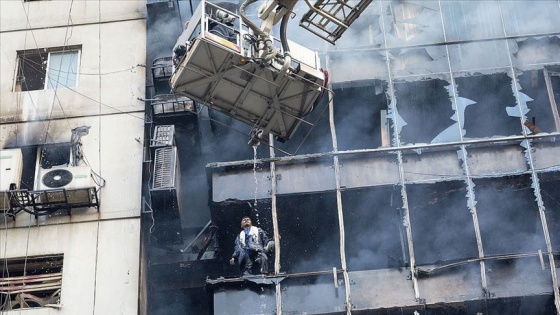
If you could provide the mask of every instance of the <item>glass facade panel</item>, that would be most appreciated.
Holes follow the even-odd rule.
[[[503,28],[501,23],[499,1],[441,1],[442,12],[445,29],[446,41],[470,40],[494,38],[504,36]]]
[[[506,36],[527,35],[533,35],[551,33],[560,31],[560,6],[558,1],[538,0],[532,1],[502,1],[500,2]]]
[[[443,42],[444,38],[443,31],[443,26],[439,6],[439,1],[382,1],[384,12],[384,24],[386,43],[387,47],[391,47],[410,46],[420,44],[430,44]]]
[[[77,80],[79,51],[69,51],[71,52],[51,53],[49,56],[49,68],[47,72],[48,79],[47,88],[50,89],[61,87],[72,87],[76,86]]]

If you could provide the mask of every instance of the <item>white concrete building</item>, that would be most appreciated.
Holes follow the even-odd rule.
[[[140,233],[141,191],[143,152],[145,71],[146,48],[145,1],[37,1],[0,1],[0,146],[2,150],[1,189],[3,203],[0,212],[0,257],[2,261],[0,313],[20,313],[9,309],[23,306],[36,307],[25,314],[137,314],[139,307]],[[6,193],[12,183],[20,188],[18,195]]]

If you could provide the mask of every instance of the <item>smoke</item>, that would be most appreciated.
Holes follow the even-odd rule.
[[[475,197],[477,201],[477,212],[479,217],[482,240],[486,255],[492,255],[530,252],[535,253],[538,249],[546,250],[543,233],[536,202],[534,200],[533,190],[531,186],[531,180],[529,176],[524,175],[516,177],[474,180],[475,184]]]

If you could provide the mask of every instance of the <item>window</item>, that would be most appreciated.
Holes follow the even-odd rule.
[[[40,256],[33,256],[3,259],[2,266],[2,272],[0,280],[0,311],[28,308],[44,307],[51,305],[58,305],[60,301],[63,262],[64,256],[60,254]]]
[[[77,85],[79,61],[80,59],[80,47],[65,47],[63,48],[55,48],[28,50],[18,52],[18,67],[15,91],[29,91],[47,89],[54,89],[64,87],[73,87]]]

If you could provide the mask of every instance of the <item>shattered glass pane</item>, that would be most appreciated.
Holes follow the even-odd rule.
[[[470,40],[494,38],[503,36],[503,28],[501,24],[499,2],[491,0],[489,1],[441,1],[442,13],[444,22],[446,39],[447,41]]]
[[[513,91],[513,83],[511,77],[510,71],[504,70],[500,73],[495,73],[495,70],[488,73],[462,77],[456,77],[455,82],[457,86],[457,93],[459,97],[469,100],[474,103],[467,107],[464,112],[464,126],[466,138],[476,138],[498,136],[503,136],[520,135],[522,132],[520,117],[510,116],[507,107],[517,107],[516,98]]]
[[[387,47],[410,46],[410,45],[434,43],[443,42],[444,38],[443,33],[443,28],[438,1],[433,1],[429,0],[423,1],[414,1],[382,1],[384,12],[384,24]]]
[[[557,1],[539,0],[531,1],[500,1],[506,36],[519,35],[526,35],[550,33],[560,31],[560,6]]]
[[[518,76],[518,80],[520,87],[520,95],[526,103],[528,109],[526,117],[527,121],[525,124],[528,127],[529,133],[536,134],[544,132],[548,133],[558,131],[560,126],[560,117],[558,117],[560,98],[560,66],[551,66],[544,69],[529,69],[521,72]]]
[[[387,87],[387,82],[379,80],[368,81],[366,86],[334,89],[335,95],[334,118],[339,150],[348,150],[380,147],[384,144],[389,145],[390,126],[386,116],[387,108],[387,99],[386,95]]]
[[[449,79],[435,79],[410,82],[402,81],[395,81],[394,86],[398,112],[404,121],[400,135],[401,143],[431,143],[438,135],[451,126],[455,124],[453,117],[455,113],[453,109],[448,87],[450,86]],[[450,135],[446,137],[444,141],[452,141],[460,139],[459,128],[455,128],[454,130],[450,129]]]

